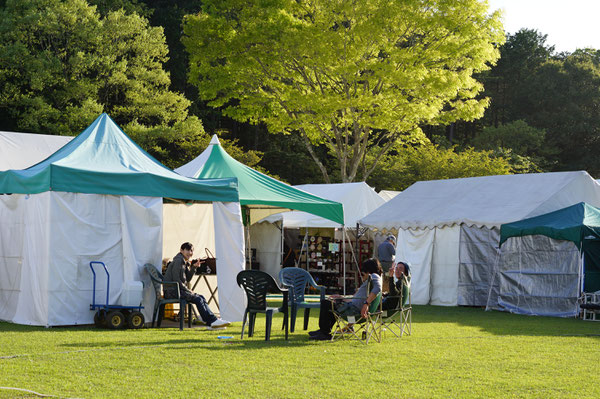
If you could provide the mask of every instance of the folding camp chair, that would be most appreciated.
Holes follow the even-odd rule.
[[[400,337],[404,334],[411,335],[412,325],[412,311],[411,298],[410,279],[403,275],[403,281],[401,295],[397,296],[389,296],[385,298],[382,307],[382,330],[392,332],[396,337]],[[386,309],[386,303],[392,303],[395,302],[395,305],[388,309]]]
[[[332,333],[332,340],[343,339],[356,339],[367,344],[372,337],[376,342],[381,342],[382,335],[381,302],[381,291],[370,304],[366,318],[361,315],[347,315],[336,310],[335,302],[332,302],[332,313],[335,318],[335,322]],[[366,300],[366,297],[361,298],[355,297],[346,299],[357,299]],[[370,287],[367,291],[370,292]]]

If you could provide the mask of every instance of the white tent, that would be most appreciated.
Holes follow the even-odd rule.
[[[359,219],[380,206],[385,202],[375,191],[364,182],[354,183],[324,184],[310,184],[293,186],[299,189],[330,200],[342,203],[344,207],[344,225],[313,215],[304,212],[296,211],[278,213],[267,217],[252,225],[249,232],[252,237],[253,247],[257,247],[257,257],[262,269],[276,277],[281,267],[283,246],[281,236],[282,232],[280,228],[304,228],[308,227],[329,228],[355,228]]]
[[[360,220],[361,225],[384,232],[390,231],[398,234],[396,258],[409,261],[412,265],[413,303],[454,306],[459,305],[486,306],[491,274],[498,255],[499,225],[555,211],[582,201],[595,206],[600,206],[600,185],[584,171],[537,174],[507,175],[417,182],[393,199]]]
[[[25,133],[7,132],[0,131],[0,171],[14,169],[24,169],[37,163],[45,159],[60,148],[69,142],[74,137]]]
[[[382,190],[377,194],[386,201],[388,201],[395,197],[402,192],[400,191],[386,190]]]
[[[90,261],[103,261],[110,272],[109,304],[119,304],[127,282],[145,281],[143,302],[145,316],[150,318],[154,302],[154,294],[143,264],[150,263],[159,266],[162,257],[163,197],[214,202],[215,232],[220,239],[216,246],[217,255],[225,262],[219,273],[222,316],[233,321],[241,320],[244,307],[243,293],[235,283],[235,273],[243,268],[243,233],[236,185],[234,179],[216,179],[200,181],[179,176],[156,161],[129,139],[104,113],[82,133],[42,162],[24,170],[10,170],[0,173],[0,285],[0,319],[23,324],[54,326],[92,323],[94,312],[89,310],[92,299],[92,273],[89,266]],[[106,297],[106,280],[103,269],[98,269],[96,303],[103,303]]]

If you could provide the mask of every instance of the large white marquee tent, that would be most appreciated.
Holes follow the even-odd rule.
[[[583,201],[598,208],[600,204],[600,185],[585,171],[571,172],[493,176],[417,182],[391,200],[360,220],[361,225],[384,232],[393,232],[398,234],[396,258],[411,262],[413,279],[412,296],[413,303],[451,306],[460,305],[486,306],[494,264],[497,260],[501,225],[558,210]]]

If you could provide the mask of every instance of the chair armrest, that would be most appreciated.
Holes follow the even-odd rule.
[[[319,286],[320,290],[320,299],[322,302],[325,298],[325,293],[326,295],[325,290],[326,290],[325,286]]]
[[[323,300],[325,299],[325,287],[316,283],[314,279],[310,273],[308,273],[309,277],[308,283],[314,288],[319,289],[320,291],[320,299]]]
[[[281,288],[281,291],[283,295],[283,302],[282,306],[284,307],[287,307],[288,305],[289,297],[289,293],[287,288]]]
[[[180,299],[181,297],[179,284],[177,282],[173,281],[163,281],[160,283],[164,286],[170,285],[169,286],[173,285],[176,287],[177,293],[177,298],[175,299]]]

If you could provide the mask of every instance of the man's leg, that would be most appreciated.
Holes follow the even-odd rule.
[[[205,299],[202,295],[193,294],[189,300],[191,302],[195,304],[197,308],[201,318],[207,325],[211,325],[211,324],[218,319],[210,309]]]
[[[319,328],[322,334],[327,334],[327,335],[331,333],[331,329],[335,323],[335,317],[331,311],[332,307],[332,301],[326,299],[321,302],[320,308],[319,323]]]

